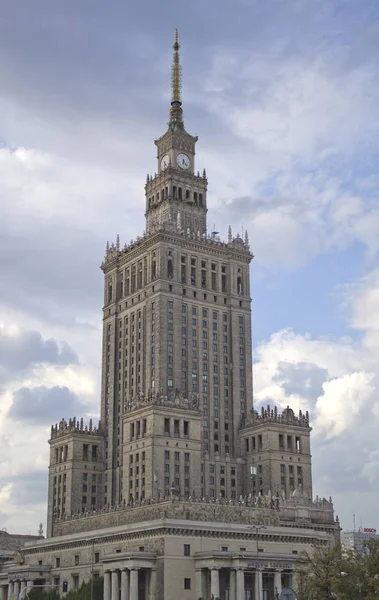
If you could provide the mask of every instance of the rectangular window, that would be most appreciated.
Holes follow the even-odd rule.
[[[88,461],[88,448],[89,448],[88,444],[83,444],[83,453],[82,460],[84,461]]]
[[[190,556],[190,544],[184,544],[184,556]]]
[[[79,555],[74,555],[74,565],[77,566],[79,565]]]
[[[184,578],[184,589],[186,590],[190,590],[191,588],[191,579],[189,578]]]

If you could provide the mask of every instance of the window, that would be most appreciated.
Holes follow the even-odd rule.
[[[222,546],[221,549],[221,551],[226,552],[228,551],[228,547],[226,546]]]
[[[72,579],[73,581],[73,587],[74,589],[78,589],[79,587],[79,575],[74,575]]]
[[[184,544],[184,556],[190,556],[190,544]]]
[[[74,564],[75,566],[79,565],[79,555],[74,555]]]
[[[55,562],[55,567],[58,568],[60,567],[60,558],[58,557],[56,557]]]
[[[95,563],[99,563],[100,561],[100,556],[99,552],[95,552],[94,557],[94,561]]]
[[[184,578],[184,589],[186,590],[190,590],[191,588],[191,579],[189,578]]]
[[[88,444],[83,444],[83,453],[82,460],[84,461],[88,461],[88,448],[89,448]]]

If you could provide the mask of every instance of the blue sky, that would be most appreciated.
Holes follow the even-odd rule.
[[[99,269],[107,239],[129,241],[144,230],[144,186],[146,174],[156,171],[154,139],[165,131],[168,118],[173,32],[179,28],[183,74],[183,105],[186,130],[198,135],[197,168],[206,167],[209,181],[209,225],[226,237],[229,223],[235,232],[247,226],[254,257],[251,274],[253,304],[255,401],[310,410],[313,429],[314,493],[333,497],[343,528],[351,528],[353,512],[369,527],[379,526],[376,507],[379,488],[378,401],[379,299],[379,208],[378,204],[379,112],[379,4],[373,1],[291,0],[256,0],[172,2],[69,1],[36,0],[32,3],[1,1],[0,46],[0,433],[4,450],[0,459],[0,517],[8,531],[36,531],[45,514],[49,426],[70,409],[83,417],[97,416],[99,404],[101,338],[102,276]]]

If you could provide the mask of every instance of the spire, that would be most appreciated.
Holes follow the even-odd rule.
[[[174,129],[179,127],[182,128],[183,124],[181,102],[181,70],[179,58],[179,52],[180,46],[178,40],[178,31],[176,28],[175,33],[175,39],[173,47],[174,52],[173,55],[173,61],[171,77],[172,96],[170,114],[170,127]]]

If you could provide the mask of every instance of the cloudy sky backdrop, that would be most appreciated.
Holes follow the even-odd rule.
[[[154,138],[164,133],[168,117],[173,31],[178,26],[182,48],[184,117],[188,132],[199,135],[197,167],[206,167],[209,180],[209,224],[226,236],[229,223],[236,232],[246,225],[255,257],[251,270],[253,303],[255,402],[309,409],[313,428],[314,492],[324,497],[332,495],[344,529],[352,527],[355,512],[358,525],[378,527],[377,502],[379,487],[379,262],[378,143],[379,125],[379,6],[376,0],[203,0],[179,1],[71,0],[0,1],[0,442],[0,526],[11,532],[37,533],[39,521],[45,522],[49,426],[64,416],[97,417],[99,409],[101,339],[102,275],[99,269],[107,239],[129,241],[144,230],[144,186],[146,174],[156,171]]]

